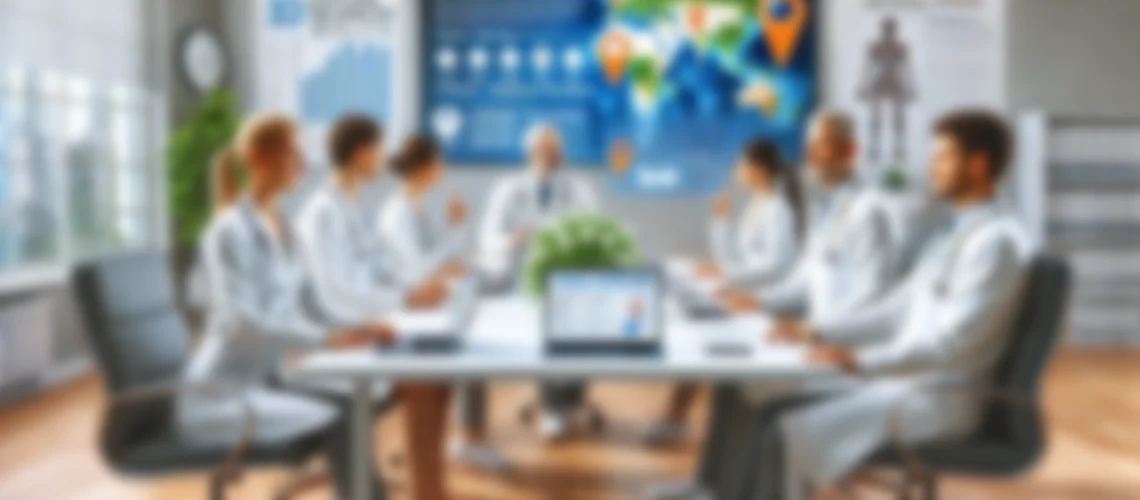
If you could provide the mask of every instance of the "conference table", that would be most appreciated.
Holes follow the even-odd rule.
[[[395,381],[430,381],[453,382],[513,379],[543,381],[604,379],[757,382],[790,382],[839,376],[835,369],[809,365],[803,348],[767,345],[761,338],[771,319],[759,314],[700,320],[690,318],[676,299],[666,299],[663,308],[664,326],[661,355],[649,357],[611,356],[568,357],[548,356],[544,348],[540,301],[522,295],[478,298],[463,331],[463,348],[448,354],[418,354],[397,349],[348,352],[314,352],[285,367],[291,377],[321,383],[351,384],[353,396],[351,408],[352,442],[358,444],[353,454],[354,478],[352,498],[363,500],[367,497],[372,435],[373,384]],[[394,320],[399,331],[402,324],[439,325],[459,319],[448,310],[425,313],[403,313]],[[722,346],[742,346],[746,348],[725,350]]]

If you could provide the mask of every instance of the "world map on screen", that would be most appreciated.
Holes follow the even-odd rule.
[[[424,15],[424,74],[423,125],[441,139],[452,163],[460,165],[518,165],[525,161],[520,140],[530,126],[539,122],[551,123],[563,131],[569,163],[607,169],[611,187],[622,193],[654,195],[703,195],[722,189],[740,150],[749,139],[758,136],[777,141],[790,162],[802,156],[803,128],[816,96],[816,44],[813,0],[466,0],[428,0]]]

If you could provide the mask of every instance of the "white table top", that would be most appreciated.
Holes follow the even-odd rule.
[[[762,315],[745,316],[724,320],[695,322],[684,317],[678,306],[670,301],[666,307],[666,327],[663,354],[657,357],[636,358],[624,357],[548,357],[543,350],[539,303],[523,297],[481,298],[466,337],[466,348],[459,353],[430,355],[378,350],[351,352],[322,352],[309,355],[285,368],[295,376],[320,379],[375,378],[406,380],[555,379],[678,379],[752,381],[796,380],[837,375],[834,370],[807,365],[802,348],[769,346],[759,340],[771,321]],[[752,343],[756,346],[748,355],[715,355],[708,352],[708,343],[719,341]],[[399,321],[424,321],[406,317]]]

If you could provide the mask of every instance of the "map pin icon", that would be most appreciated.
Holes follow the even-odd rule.
[[[799,45],[810,15],[808,6],[805,0],[759,0],[758,12],[770,52],[780,66],[787,66],[794,56]]]
[[[624,76],[632,56],[633,47],[629,35],[619,31],[612,31],[603,36],[599,44],[599,57],[607,80],[611,85],[615,85],[621,81]]]

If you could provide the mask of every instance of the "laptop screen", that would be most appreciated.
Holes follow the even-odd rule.
[[[548,340],[562,342],[657,341],[661,336],[661,281],[657,273],[651,270],[615,270],[611,271],[555,271],[549,278],[546,303]]]

